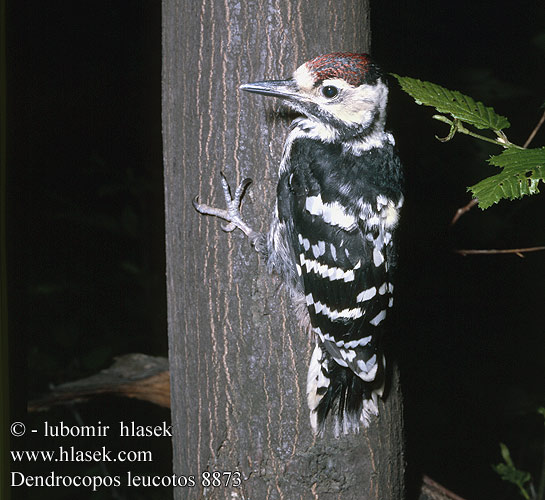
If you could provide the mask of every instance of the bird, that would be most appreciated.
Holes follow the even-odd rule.
[[[279,99],[297,114],[287,136],[279,168],[275,204],[268,233],[256,232],[242,217],[240,211],[241,200],[252,179],[243,179],[233,194],[223,173],[221,179],[227,209],[211,207],[194,199],[194,206],[201,214],[217,216],[227,221],[226,231],[241,229],[265,260],[269,271],[278,275],[289,291],[302,327],[309,330],[314,347],[309,364],[306,393],[312,431],[323,435],[328,415],[332,415],[334,436],[355,432],[367,427],[378,412],[379,398],[383,397],[386,380],[386,361],[384,353],[384,338],[388,328],[387,318],[393,305],[394,284],[398,258],[397,231],[403,203],[403,168],[397,152],[393,135],[385,129],[388,88],[385,74],[367,53],[331,52],[314,58],[299,66],[289,78],[241,84],[241,90]]]

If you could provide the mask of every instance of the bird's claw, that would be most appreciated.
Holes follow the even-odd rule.
[[[226,232],[232,232],[237,226],[232,222],[228,222],[230,223],[222,224],[221,225],[221,229]]]
[[[237,226],[246,233],[245,229],[242,228],[241,225],[246,226],[241,217],[240,210],[242,199],[247,188],[251,184],[252,180],[248,178],[243,179],[236,188],[234,196],[231,195],[231,190],[228,182],[223,172],[220,172],[221,176],[221,181],[228,213],[229,217],[225,219],[229,222],[221,226],[224,231],[229,232],[233,231]]]
[[[222,231],[231,232],[237,228],[243,231],[250,240],[252,244],[259,252],[263,252],[265,248],[261,244],[262,235],[254,230],[244,222],[241,216],[240,211],[242,200],[247,188],[252,182],[251,178],[246,178],[241,181],[237,187],[233,197],[231,194],[231,189],[223,172],[220,172],[221,176],[221,181],[227,209],[220,209],[203,204],[198,202],[198,195],[193,200],[193,206],[201,214],[219,217],[227,222],[221,225]]]

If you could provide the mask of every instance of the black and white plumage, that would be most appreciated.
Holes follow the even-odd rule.
[[[240,86],[244,90],[280,98],[303,116],[294,120],[286,142],[280,166],[276,205],[270,230],[266,236],[255,232],[242,221],[238,209],[247,180],[240,186],[231,200],[227,183],[223,180],[229,210],[213,209],[195,202],[195,207],[202,213],[220,216],[230,222],[229,230],[239,227],[249,236],[259,251],[266,255],[269,270],[279,274],[288,286],[300,312],[300,320],[312,330],[315,343],[307,378],[307,395],[312,427],[316,431],[322,430],[327,415],[333,412],[336,433],[357,430],[360,424],[367,426],[372,415],[378,415],[378,400],[384,389],[385,363],[382,346],[388,312],[393,303],[393,276],[396,264],[395,232],[402,203],[402,168],[395,151],[393,136],[384,130],[387,87],[380,70],[366,54],[332,53],[315,58],[299,67],[291,79],[259,82]]]

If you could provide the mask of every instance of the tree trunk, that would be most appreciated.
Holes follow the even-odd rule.
[[[212,206],[224,207],[219,171],[223,171],[233,187],[246,176],[255,179],[244,198],[243,216],[255,229],[267,231],[274,204],[278,167],[290,119],[278,112],[278,103],[239,92],[240,83],[289,76],[299,64],[321,53],[336,51],[365,52],[369,47],[369,5],[367,0],[333,0],[280,2],[273,0],[225,1],[163,0],[163,111],[169,335],[174,439],[174,474],[195,476],[196,488],[175,488],[175,498],[243,498],[247,499],[350,498],[390,500],[404,497],[404,474],[402,408],[397,369],[393,367],[387,399],[379,405],[380,416],[365,433],[335,439],[329,431],[321,439],[312,435],[306,401],[306,375],[312,347],[306,333],[298,328],[287,295],[239,231],[223,233],[218,219],[201,216],[191,207],[194,195]],[[238,487],[206,487],[204,471],[241,472],[242,485]]]

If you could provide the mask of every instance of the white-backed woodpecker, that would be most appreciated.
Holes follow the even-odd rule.
[[[293,121],[280,164],[276,201],[270,228],[267,234],[258,233],[242,220],[239,212],[240,202],[249,180],[243,181],[232,198],[226,179],[221,177],[228,209],[222,210],[193,201],[200,213],[218,216],[228,221],[227,230],[241,229],[265,258],[270,271],[278,274],[286,284],[296,304],[300,322],[311,332],[315,346],[311,357],[307,381],[307,397],[313,431],[321,432],[328,413],[333,413],[335,434],[356,431],[360,425],[368,426],[372,415],[378,415],[378,398],[383,395],[385,380],[385,361],[383,343],[388,313],[393,304],[394,279],[397,257],[395,234],[403,201],[403,171],[395,150],[393,136],[384,130],[388,89],[382,72],[367,54],[331,53],[314,58],[303,64],[287,79],[243,84],[241,90],[279,98],[301,115]]]

